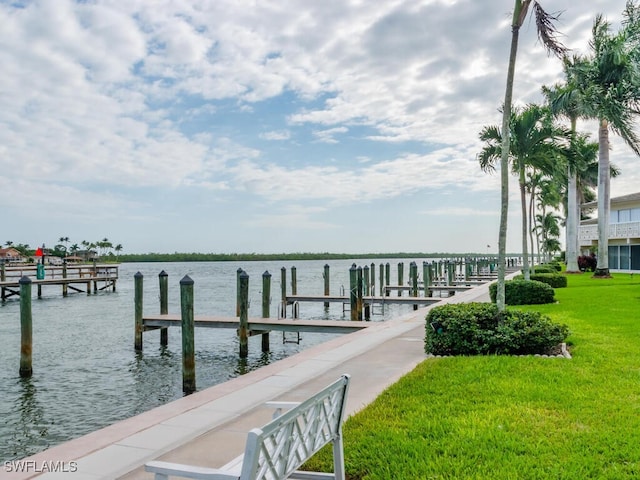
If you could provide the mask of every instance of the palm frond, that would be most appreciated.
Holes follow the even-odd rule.
[[[560,14],[551,14],[545,11],[539,3],[535,2],[533,6],[534,10],[537,29],[539,39],[543,44],[549,54],[553,53],[555,55],[560,58],[565,57],[569,49],[563,45],[558,39],[559,32],[556,28],[555,23],[559,18]]]

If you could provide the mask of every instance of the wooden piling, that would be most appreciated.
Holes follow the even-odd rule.
[[[195,359],[194,324],[194,282],[187,274],[180,282],[181,304],[181,309],[182,351],[183,386],[183,393],[190,394],[196,390]]]
[[[362,320],[363,316],[363,271],[362,267],[357,267],[357,304],[356,302],[357,308],[357,320]]]
[[[403,284],[403,280],[404,274],[403,269],[404,271],[404,263],[399,261],[398,266],[398,286],[402,286]],[[398,289],[398,296],[402,296],[402,289]]]
[[[281,283],[280,281],[281,289],[281,301],[280,314],[280,318],[286,318],[287,305],[286,292],[286,268],[282,266],[281,271]]]
[[[238,268],[237,272],[236,273],[236,316],[240,316],[240,301],[241,303],[240,294],[240,276],[243,271],[242,268]]]
[[[0,281],[4,282],[5,281],[6,281],[5,262],[5,260],[4,259],[0,259]]]
[[[62,275],[63,279],[67,279],[67,262],[65,258],[63,261],[63,268]],[[62,285],[62,292],[64,298],[68,295],[68,284],[64,283]]]
[[[390,285],[390,264],[388,261],[385,266],[385,285],[388,286]],[[386,291],[386,296],[389,296],[390,294],[389,290]]]
[[[384,296],[384,264],[380,263],[379,268],[379,292],[380,296]]]
[[[297,270],[295,266],[291,266],[291,279],[292,295],[297,295]]]
[[[362,270],[363,272],[363,295],[365,296],[369,296],[370,294],[370,271],[369,266],[365,265]]]
[[[416,262],[412,261],[410,264],[410,271],[411,293],[411,297],[418,297],[418,271]],[[417,310],[419,305],[415,304],[413,306],[413,310]]]
[[[163,269],[159,274],[159,281],[160,303],[160,314],[168,314],[168,275]],[[160,346],[168,346],[168,327],[164,327],[160,329]]]
[[[369,296],[373,296],[370,277],[370,271],[369,266],[365,265],[363,269],[363,276],[364,274],[363,283],[363,293],[364,297]],[[370,320],[370,303],[365,304],[361,297],[361,301],[363,305],[364,312],[364,316],[365,320]]]
[[[424,293],[424,297],[432,297],[432,291],[428,288],[431,284],[431,269],[429,263],[423,260],[423,279]]]
[[[134,316],[135,320],[134,339],[134,347],[136,351],[142,351],[143,347],[143,320],[142,322],[143,314],[143,274],[138,271],[134,276]]]
[[[32,321],[31,294],[32,280],[24,275],[19,281],[20,287],[20,310],[21,332],[21,339],[20,362],[19,373],[20,377],[26,378],[32,376]]]
[[[324,281],[324,295],[329,297],[330,293],[330,268],[329,264],[325,264],[324,267],[324,271],[323,275]],[[325,309],[329,308],[329,302],[325,302],[324,305]]]
[[[243,271],[239,276],[240,284],[240,304],[239,327],[238,331],[239,341],[239,354],[240,358],[244,358],[248,357],[248,299],[249,277],[247,273]]]
[[[269,309],[270,303],[271,275],[267,270],[263,274],[262,303],[262,318],[270,318],[270,313]],[[270,349],[270,344],[269,333],[267,332],[262,334],[262,352],[268,352]]]
[[[350,300],[350,319],[353,321],[358,320],[357,315],[357,271],[356,266],[354,263],[349,270],[350,286],[349,294]]]

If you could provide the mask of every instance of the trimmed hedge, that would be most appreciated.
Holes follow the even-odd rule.
[[[567,278],[565,275],[561,275],[553,273],[531,273],[530,276],[530,280],[533,280],[545,283],[549,285],[553,288],[563,288],[567,287]],[[524,275],[519,275],[513,278],[515,280],[524,280]]]
[[[425,337],[425,350],[426,354],[441,355],[534,354],[545,354],[560,343],[565,341],[569,334],[568,326],[554,323],[549,317],[536,312],[526,312],[515,310],[507,310],[499,312],[496,305],[488,303],[468,303],[466,304],[453,304],[434,307],[426,316]]]
[[[555,301],[553,288],[549,285],[540,281],[532,280],[528,281],[524,280],[515,279],[513,280],[505,281],[505,303],[508,305],[518,305],[541,304],[552,303]],[[489,287],[490,298],[492,303],[496,303],[497,283],[493,283]]]

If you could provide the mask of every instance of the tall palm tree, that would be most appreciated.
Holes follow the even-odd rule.
[[[549,14],[542,8],[538,2],[531,0],[515,0],[511,26],[512,28],[511,42],[503,107],[502,126],[503,135],[502,154],[500,158],[501,180],[501,208],[498,247],[498,271],[496,303],[499,310],[504,310],[505,306],[506,245],[508,209],[508,185],[509,179],[508,174],[509,152],[509,124],[511,117],[514,78],[520,28],[523,24],[532,3],[535,16],[538,36],[547,50],[559,56],[564,56],[566,49],[556,38],[556,31],[554,25],[557,16]]]
[[[610,164],[609,129],[618,135],[640,156],[640,139],[634,130],[635,116],[640,110],[640,8],[628,0],[624,11],[621,29],[615,34],[610,32],[610,23],[601,15],[597,15],[594,21],[590,43],[591,56],[575,57],[574,65],[569,69],[570,80],[575,84],[584,100],[584,113],[589,117],[599,121],[598,187],[598,245],[597,266],[593,277],[610,278],[608,259],[608,243],[610,192]]]
[[[495,171],[495,162],[504,156],[504,136],[509,136],[510,140],[507,155],[512,161],[513,172],[518,176],[522,214],[522,237],[523,271],[526,280],[530,279],[528,247],[528,223],[526,191],[526,176],[527,168],[537,168],[547,173],[551,173],[556,167],[553,161],[561,158],[561,150],[555,139],[563,135],[563,131],[555,126],[549,119],[549,111],[533,103],[521,110],[517,109],[513,111],[507,135],[503,135],[497,126],[487,126],[480,132],[480,139],[487,143],[478,156],[481,169],[487,172]]]
[[[571,153],[580,146],[575,145],[578,118],[582,115],[582,108],[583,100],[576,85],[570,82],[569,68],[573,66],[573,62],[565,56],[563,64],[566,80],[564,84],[557,84],[551,88],[543,86],[542,91],[553,114],[559,117],[566,117],[570,122],[571,140],[567,157],[567,189],[566,228],[566,252],[565,259],[567,263],[566,273],[581,273],[577,260],[579,247],[578,236],[578,229],[580,214],[580,206],[578,202],[577,170],[580,166],[575,163],[579,159]]]

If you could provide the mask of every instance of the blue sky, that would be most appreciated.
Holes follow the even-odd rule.
[[[482,149],[477,134],[484,125],[499,124],[510,41],[511,0],[484,2],[461,0],[312,1],[186,0],[0,1],[0,202],[2,206],[0,242],[54,245],[64,235],[73,243],[109,239],[126,253],[190,251],[209,252],[496,252],[500,193],[498,176],[481,173],[474,156]],[[541,100],[540,86],[561,80],[560,61],[548,57],[536,39],[534,25],[528,20],[522,28],[514,94],[516,104]],[[558,1],[541,3],[550,12],[562,12],[559,25],[564,43],[578,53],[586,52],[594,15],[603,12],[617,30],[624,0]],[[612,184],[613,197],[638,191],[638,160],[624,144],[614,139],[611,159],[623,172]],[[519,251],[518,191],[512,183],[508,250]],[[595,134],[594,125],[585,122],[580,127]]]

